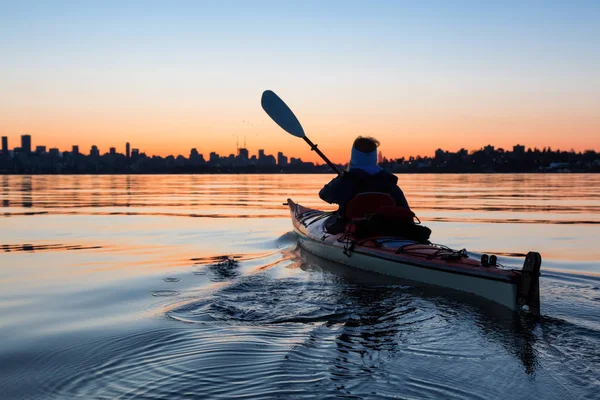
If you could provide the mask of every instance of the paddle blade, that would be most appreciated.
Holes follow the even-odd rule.
[[[294,136],[304,138],[305,134],[300,123],[294,114],[286,104],[271,90],[267,90],[262,93],[261,103],[262,107],[269,116],[283,129]]]

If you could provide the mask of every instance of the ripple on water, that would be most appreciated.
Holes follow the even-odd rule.
[[[0,245],[0,251],[5,252],[46,252],[63,251],[86,250],[93,250],[102,249],[106,246],[94,245],[64,244],[60,243],[42,244],[33,244],[25,243],[23,244],[4,244]]]
[[[42,382],[43,391],[58,397],[113,398],[188,398],[192,396],[209,396],[224,395],[234,397],[256,396],[277,394],[289,397],[294,393],[294,388],[305,382],[314,382],[315,378],[309,371],[299,375],[294,368],[294,374],[285,373],[281,364],[287,362],[286,356],[295,346],[300,345],[311,327],[298,325],[284,331],[267,327],[251,331],[222,329],[165,329],[146,332],[74,346],[59,352],[49,354],[43,362],[59,369],[55,376],[63,376],[68,379],[53,380],[56,384]],[[75,372],[68,366],[80,361],[79,368]],[[95,360],[91,364],[85,360]]]
[[[150,293],[155,297],[167,297],[176,296],[180,294],[180,292],[179,291],[171,290],[157,290]]]
[[[46,397],[69,398],[198,398],[202,397],[249,398],[347,397],[390,398],[396,397],[478,399],[517,395],[521,387],[511,379],[520,372],[535,373],[535,354],[531,341],[537,337],[530,332],[519,332],[482,309],[418,291],[409,286],[356,284],[326,273],[310,272],[302,276],[279,278],[268,270],[260,270],[223,285],[208,294],[204,293],[167,311],[171,326],[71,346],[42,356],[38,362],[53,370],[52,378],[38,382]],[[560,398],[565,392],[554,387],[555,394],[546,390],[547,398]],[[589,368],[578,373],[592,374]]]
[[[376,350],[389,349],[431,357],[466,359],[483,359],[491,357],[495,349],[482,346],[482,340],[473,340],[470,324],[462,330],[457,329],[455,312],[452,312],[453,303],[448,303],[449,316],[440,313],[440,304],[415,295],[413,288],[400,286],[384,287],[380,286],[372,287],[332,281],[326,277],[308,281],[294,278],[274,279],[267,273],[247,276],[213,293],[208,297],[187,303],[169,311],[169,317],[188,323],[214,321],[230,324],[270,325],[296,323],[305,324],[325,324],[337,330],[343,330],[338,345],[352,351],[357,344],[359,349],[366,347]],[[420,335],[413,335],[416,330]]]
[[[210,397],[239,398],[280,398],[319,397],[395,398],[399,397],[475,399],[510,397],[520,394],[524,380],[513,380],[518,373],[536,377],[539,356],[566,360],[572,375],[584,375],[589,378],[574,382],[572,378],[537,376],[546,398],[560,398],[566,395],[564,387],[577,383],[590,392],[599,384],[588,377],[595,372],[588,367],[599,360],[593,345],[598,340],[572,341],[555,322],[547,321],[538,328],[548,344],[539,344],[540,333],[533,332],[502,313],[495,315],[491,310],[407,285],[358,283],[328,272],[309,268],[306,273],[289,276],[278,272],[290,263],[271,263],[271,268],[246,268],[243,261],[231,263],[222,258],[205,267],[215,275],[234,269],[236,277],[203,292],[186,292],[186,297],[168,308],[169,327],[77,344],[42,355],[39,360],[42,370],[52,370],[51,379],[38,378],[45,397],[68,398],[167,398],[172,399]],[[583,367],[578,367],[576,354],[582,348],[591,355]],[[179,291],[159,290],[151,294],[157,297],[178,296]],[[566,343],[558,353],[553,347],[556,342]],[[585,338],[586,332],[577,331],[577,338]]]

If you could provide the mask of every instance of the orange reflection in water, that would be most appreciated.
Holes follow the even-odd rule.
[[[328,175],[107,175],[59,176],[2,176],[2,212],[5,216],[33,214],[137,215],[154,215],[204,217],[262,218],[287,216],[287,208],[281,204],[289,197],[304,205],[330,210],[336,208],[319,200],[317,191],[334,176]],[[600,223],[600,176],[591,174],[412,174],[399,176],[399,183],[413,208],[420,214],[455,222],[477,221],[484,222],[492,220],[518,222],[565,223]]]
[[[4,250],[33,245],[38,251],[45,247],[59,251],[60,247],[99,246],[115,251],[121,245],[131,253],[141,255],[146,247],[146,258],[161,246],[172,251],[172,237],[188,237],[208,249],[218,244],[221,250],[191,253],[186,257],[163,259],[166,264],[179,264],[190,258],[219,256],[226,253],[227,241],[243,240],[244,235],[250,237],[261,231],[261,238],[276,237],[290,229],[288,209],[283,203],[288,197],[306,206],[330,210],[336,208],[318,199],[318,192],[334,175],[98,175],[64,176],[1,176],[2,208],[0,215],[4,230],[0,242]],[[399,183],[412,207],[423,221],[434,229],[433,240],[446,244],[501,253],[523,253],[534,248],[556,259],[589,260],[599,256],[592,238],[600,234],[600,175],[588,174],[411,174],[399,176]],[[58,227],[68,232],[66,240],[49,237],[37,238],[38,232],[51,232]]]

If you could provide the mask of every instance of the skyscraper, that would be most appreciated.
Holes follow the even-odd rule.
[[[116,148],[114,147],[110,147],[109,150],[110,155],[114,155],[112,156],[116,155]]]
[[[128,142],[126,142],[126,158],[130,159],[129,158],[131,157],[130,148],[130,143]]]
[[[525,146],[523,146],[518,144],[514,146],[513,147],[513,152],[516,154],[523,155],[525,152]]]
[[[278,152],[277,162],[279,166],[286,166],[288,163],[288,158],[282,153],[284,152]]]
[[[2,154],[6,156],[8,156],[8,137],[4,136],[2,136]]]
[[[189,159],[192,165],[195,166],[201,165],[205,163],[205,161],[202,155],[198,153],[198,152],[196,148],[192,148],[191,150]]]
[[[31,136],[29,135],[22,135],[21,138],[21,151],[28,154],[31,153]]]
[[[79,146],[77,145],[73,145],[72,148],[72,154],[74,155],[78,155],[79,153]]]
[[[238,148],[238,156],[240,161],[248,161],[249,159],[249,153],[248,149],[244,148]]]

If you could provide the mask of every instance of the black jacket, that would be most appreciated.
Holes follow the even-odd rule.
[[[322,188],[319,194],[320,198],[329,203],[334,203],[340,205],[340,211],[343,211],[348,202],[358,194],[368,192],[381,192],[386,193],[392,196],[396,202],[397,206],[409,208],[408,203],[402,191],[397,185],[398,178],[392,174],[384,170],[372,175],[360,169],[352,169],[334,179]]]

